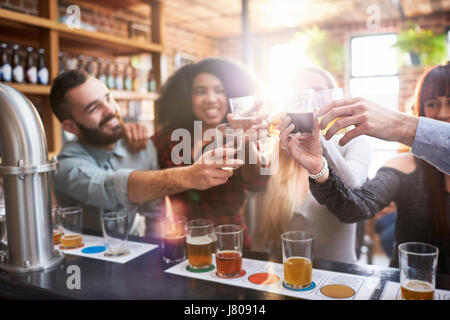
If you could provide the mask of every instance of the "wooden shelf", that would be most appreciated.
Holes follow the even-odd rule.
[[[151,1],[133,0],[96,0],[94,5],[99,5],[99,6],[112,8],[116,9],[121,8],[127,8],[138,5],[149,3]],[[93,2],[90,0],[79,0],[76,2],[78,2],[90,4]]]
[[[38,85],[28,84],[8,83],[3,83],[10,86],[14,88],[20,92],[24,94],[37,95],[49,95],[50,93],[51,86],[47,85]]]
[[[96,1],[74,0],[74,3],[96,11],[101,11],[105,14],[110,15],[118,9],[126,9],[147,15],[151,23],[151,36],[152,42],[143,42],[101,32],[95,32],[79,29],[71,29],[65,24],[58,21],[59,0],[38,1],[40,15],[36,16],[0,8],[0,40],[5,42],[22,46],[30,46],[44,48],[46,53],[45,57],[50,79],[57,78],[59,71],[58,53],[70,51],[82,55],[101,56],[109,59],[113,59],[118,56],[125,56],[143,53],[151,54],[157,88],[161,86],[161,78],[160,61],[163,50],[162,27],[162,13],[164,4],[162,0],[100,0]],[[25,95],[39,95],[42,101],[41,115],[46,133],[49,152],[53,154],[58,153],[62,145],[61,126],[57,118],[51,111],[49,97],[51,87],[38,85],[7,83]],[[156,100],[158,96],[155,92],[146,93],[112,90],[113,96],[118,100]]]
[[[152,52],[160,53],[164,50],[161,44],[143,42],[116,36],[101,32],[96,32],[80,29],[70,29],[65,24],[48,19],[29,15],[4,9],[0,9],[0,19],[3,19],[25,25],[32,26],[55,31],[58,31],[61,39],[66,39],[77,47],[80,43],[102,48],[103,50],[112,51],[117,54],[121,54],[126,55],[135,53]]]
[[[133,91],[114,90],[110,90],[111,94],[113,95],[114,99],[119,100],[155,100],[158,98],[158,94],[155,92],[141,93]]]

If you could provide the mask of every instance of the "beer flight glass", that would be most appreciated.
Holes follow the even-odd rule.
[[[310,287],[312,283],[312,270],[313,242],[314,238],[311,233],[302,231],[292,231],[281,234],[282,246],[282,250],[284,274],[284,285],[288,288],[296,290],[303,289]]]
[[[243,127],[244,131],[250,129],[252,125],[252,118],[258,115],[258,111],[256,101],[256,96],[243,96],[245,97],[230,98],[229,102],[232,113],[233,119],[233,123],[237,124]]]
[[[116,212],[110,212],[102,214],[102,227],[103,235],[105,243],[106,250],[104,255],[108,257],[115,257],[127,255],[129,253],[128,246],[128,214],[124,211],[118,211]]]
[[[437,247],[425,243],[415,242],[406,242],[408,243],[403,243],[398,246],[400,277],[401,295],[404,300],[433,300],[434,296],[436,272],[439,251]]]
[[[315,97],[318,110],[324,106],[336,100],[342,99],[344,98],[343,89],[341,88],[334,88],[332,89],[322,90],[315,93]],[[325,135],[328,130],[340,117],[333,119],[322,132]],[[346,130],[348,129],[344,128],[338,131],[339,134],[344,134]],[[319,124],[323,117],[323,116],[319,118]]]
[[[231,278],[240,276],[242,272],[242,262],[243,240],[243,230],[242,226],[229,224],[230,225],[219,225],[214,229],[217,240],[215,248],[216,264],[217,269],[216,272],[217,276],[224,278]]]
[[[182,261],[186,259],[186,217],[180,216],[167,216],[162,219],[161,224],[161,245],[163,257],[163,261],[166,263],[173,263]]]
[[[82,228],[83,224],[83,209],[80,207],[67,207],[63,208],[58,208],[57,213],[59,216],[59,221],[61,225],[62,230],[62,234],[60,239],[61,249],[74,249],[83,246]]]
[[[291,117],[291,122],[295,127],[291,134],[299,133],[312,133],[314,127],[315,119],[315,105],[314,90],[311,89],[309,90],[295,92],[287,97],[286,106],[287,116]]]
[[[241,125],[237,124],[224,123],[216,126],[216,142],[215,144],[216,148],[229,148],[236,149],[236,153],[234,154],[233,159],[238,159],[241,155],[244,150],[244,129]],[[227,157],[224,152],[223,157],[223,161],[225,165],[221,169],[228,170],[233,170],[237,168],[226,165],[227,161],[231,157]]]
[[[214,243],[213,224],[207,220],[201,219],[195,219],[197,220],[192,220],[187,223],[186,245],[189,264],[189,267],[194,270],[202,270],[209,269],[212,264],[212,253],[214,249]]]

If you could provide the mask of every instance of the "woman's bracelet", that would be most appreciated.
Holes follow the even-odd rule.
[[[308,170],[308,172],[310,178],[315,180],[323,176],[326,172],[328,168],[328,164],[326,159],[322,155],[322,157],[324,164],[324,165],[322,169],[319,173],[315,174],[311,174]]]

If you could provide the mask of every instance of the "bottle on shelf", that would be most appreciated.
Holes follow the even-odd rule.
[[[0,81],[7,82],[11,82],[12,80],[12,69],[8,54],[7,52],[8,46],[6,43],[2,43],[1,45],[0,66]]]
[[[39,49],[38,50],[38,66],[37,79],[39,84],[44,85],[48,85],[49,81],[49,71],[45,64],[45,59],[44,55],[45,53],[45,49],[41,48]]]
[[[140,82],[139,78],[138,71],[137,69],[133,67],[132,70],[133,86],[133,90],[137,92],[140,88]]]
[[[94,71],[94,67],[92,61],[93,63],[93,59],[92,57],[88,57],[87,60],[86,69],[86,73],[87,71],[88,75],[95,78],[96,76]]]
[[[37,69],[33,53],[34,49],[30,46],[26,48],[27,55],[26,60],[26,73],[25,71],[26,77],[26,83],[33,84],[37,84]]]
[[[117,64],[116,67],[115,85],[115,88],[118,90],[123,90],[124,84],[123,69],[122,69],[120,64]]]
[[[106,84],[109,89],[115,89],[115,79],[114,74],[112,70],[113,66],[109,60],[107,62],[106,80]]]
[[[125,90],[130,91],[132,91],[133,87],[133,81],[132,76],[133,78],[132,70],[130,65],[127,65],[126,68],[126,74],[124,82],[124,86]]]
[[[19,50],[19,45],[14,45],[13,48],[12,69],[12,78],[13,82],[18,83],[23,83],[24,81],[24,70],[20,57],[18,50]]]
[[[148,91],[151,92],[156,92],[156,82],[154,78],[154,76],[153,69],[150,69],[148,77]]]
[[[105,72],[103,63],[103,59],[99,58],[97,61],[97,79],[101,81],[102,83],[106,85],[107,80]]]
[[[84,55],[80,55],[78,58],[78,63],[77,67],[79,71],[85,71],[86,67]]]
[[[63,52],[59,52],[58,54],[59,66],[59,70],[58,74],[62,74],[66,69],[66,56]]]

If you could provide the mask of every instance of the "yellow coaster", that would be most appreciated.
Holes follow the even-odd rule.
[[[339,299],[348,298],[352,297],[355,293],[354,289],[350,287],[344,285],[336,284],[330,284],[332,285],[327,285],[321,288],[321,293],[331,298],[335,298]]]

